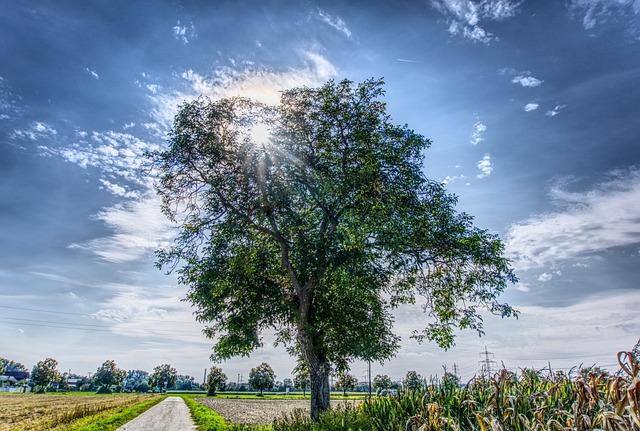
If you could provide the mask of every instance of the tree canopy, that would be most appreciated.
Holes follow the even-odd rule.
[[[262,345],[261,333],[266,329],[276,330],[277,339],[306,362],[311,377],[311,413],[313,417],[329,406],[329,374],[332,369],[343,372],[354,359],[385,361],[399,349],[399,337],[392,332],[393,308],[422,298],[427,315],[413,336],[419,341],[427,340],[449,349],[454,343],[456,328],[482,331],[481,309],[504,317],[514,314],[513,308],[496,300],[515,277],[503,252],[503,243],[493,234],[473,227],[471,215],[455,212],[456,197],[447,193],[441,183],[428,179],[423,172],[423,156],[431,142],[407,127],[393,124],[381,99],[384,94],[382,80],[369,80],[357,85],[348,81],[330,82],[319,88],[297,88],[283,92],[279,106],[266,106],[242,97],[212,101],[205,97],[183,104],[175,118],[167,149],[149,154],[158,175],[157,189],[163,200],[163,212],[182,229],[171,247],[158,251],[158,266],[178,270],[181,282],[189,287],[187,298],[196,308],[197,320],[210,324],[205,333],[215,339],[213,360],[248,354]]]

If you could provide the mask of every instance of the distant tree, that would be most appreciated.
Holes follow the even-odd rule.
[[[207,378],[207,395],[211,396],[215,395],[218,390],[222,390],[225,386],[227,378],[226,374],[222,370],[220,367],[212,366],[209,371]]]
[[[27,369],[24,364],[8,359],[0,357],[0,374],[4,374],[5,372],[18,371],[22,371],[26,373]]]
[[[343,395],[347,397],[347,391],[351,391],[355,389],[358,384],[358,380],[352,375],[346,372],[342,372],[338,374],[338,378],[335,383],[335,388],[343,390]]]
[[[195,382],[195,378],[191,376],[185,375],[177,375],[175,383],[175,390],[193,390],[199,386],[199,384]]]
[[[445,370],[441,383],[443,387],[454,388],[458,388],[461,382],[460,381],[460,377],[453,373],[449,372]]]
[[[94,381],[98,387],[98,392],[103,393],[108,393],[112,392],[114,386],[118,386],[122,383],[126,376],[126,371],[118,368],[114,360],[106,360],[97,370],[93,377]]]
[[[274,384],[275,378],[275,374],[273,370],[268,363],[263,363],[256,367],[251,369],[249,376],[249,385],[256,389],[260,391],[260,396],[264,395],[263,394],[263,390],[272,388]]]
[[[309,373],[305,366],[301,368],[296,368],[293,381],[294,387],[303,390],[303,396],[306,397],[306,391],[311,385]]]
[[[434,342],[445,348],[453,347],[456,328],[483,332],[482,309],[506,318],[516,312],[496,299],[516,279],[504,254],[504,245],[496,235],[474,227],[472,216],[455,211],[456,197],[447,193],[442,182],[426,178],[422,159],[431,142],[407,127],[393,124],[381,99],[384,93],[382,80],[369,80],[355,86],[351,81],[330,82],[319,88],[299,88],[283,91],[278,107],[269,107],[240,97],[212,102],[204,97],[183,105],[175,117],[167,149],[149,154],[159,178],[156,183],[165,214],[181,228],[172,246],[158,252],[158,267],[179,268],[179,281],[189,287],[188,299],[196,308],[197,320],[211,323],[205,334],[215,340],[213,359],[245,355],[262,346],[261,331],[273,327],[278,340],[297,350],[307,365],[311,381],[311,418],[329,408],[329,374],[332,369],[343,370],[351,360],[386,360],[399,349],[399,337],[392,332],[392,309],[422,297],[430,322],[415,334],[416,340]],[[254,131],[267,129],[271,133],[265,140]]]
[[[46,392],[47,387],[52,383],[60,380],[61,376],[57,368],[58,362],[52,358],[47,358],[43,361],[39,361],[33,368],[31,374],[31,379],[35,386],[37,392]]]
[[[292,379],[288,378],[285,378],[282,383],[283,391],[286,391],[287,388],[293,389],[293,383]]]
[[[173,388],[175,384],[178,375],[176,369],[169,364],[163,364],[155,367],[149,378],[149,382],[150,386],[154,388],[165,389]]]
[[[387,375],[376,375],[373,380],[372,386],[376,389],[388,389],[392,387],[393,383],[389,376]]]
[[[403,385],[405,390],[409,391],[413,391],[422,388],[424,385],[424,378],[419,374],[415,371],[408,371],[403,381]]]
[[[122,386],[128,391],[147,392],[149,384],[148,385],[149,374],[147,371],[141,370],[128,370]],[[139,390],[138,388],[142,383],[146,384],[147,389],[143,391]]]

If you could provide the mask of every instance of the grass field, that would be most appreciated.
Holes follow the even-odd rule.
[[[160,401],[163,397],[158,395],[136,394],[99,395],[81,393],[76,394],[0,394],[0,431],[17,430],[71,430],[80,429],[89,422],[95,422],[106,418],[136,405],[152,400]]]

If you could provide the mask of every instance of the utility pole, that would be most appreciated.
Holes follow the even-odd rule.
[[[453,372],[454,376],[459,377],[458,374],[458,368],[457,364],[454,363],[453,366]]]
[[[371,372],[371,360],[368,360],[368,374],[369,398],[371,398],[372,392]]]
[[[481,376],[486,377],[490,375],[494,372],[494,366],[498,363],[490,358],[494,357],[493,353],[488,351],[486,345],[484,352],[481,352],[480,355],[485,357],[485,359],[478,362],[481,368],[480,371]]]

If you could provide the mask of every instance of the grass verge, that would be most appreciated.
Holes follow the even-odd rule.
[[[190,409],[193,418],[199,431],[270,431],[273,429],[269,426],[246,426],[231,424],[226,424],[223,418],[219,414],[194,400],[188,395],[175,395],[182,398]]]
[[[83,418],[72,424],[68,425],[66,430],[71,431],[113,431],[151,408],[166,398],[164,395],[135,405],[118,412],[108,411]]]

